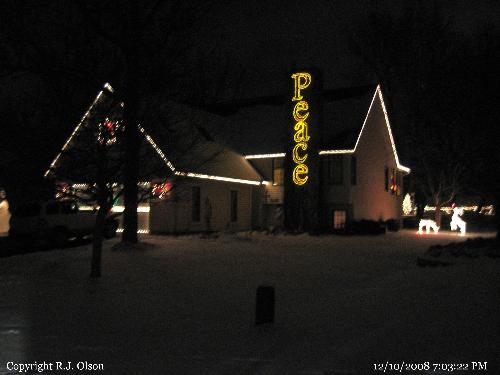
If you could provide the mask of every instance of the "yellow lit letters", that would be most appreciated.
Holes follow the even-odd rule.
[[[308,73],[303,72],[299,73],[295,73],[291,75],[294,80],[294,96],[291,101],[295,101],[302,100],[303,96],[301,94],[301,90],[306,88],[310,85],[311,81],[311,75]]]
[[[293,117],[296,122],[294,126],[295,131],[294,136],[295,145],[292,152],[292,159],[295,164],[292,177],[293,181],[296,185],[304,185],[308,179],[308,166],[304,164],[308,156],[306,152],[308,146],[307,142],[311,138],[308,134],[308,124],[306,121],[309,115],[309,106],[308,102],[304,100],[301,91],[306,89],[312,83],[312,78],[310,74],[305,72],[298,72],[300,73],[295,73],[291,76],[294,81],[294,95],[291,102],[297,102],[293,109]],[[301,156],[299,153],[299,147],[304,152]]]
[[[308,174],[308,169],[307,165],[303,164],[299,164],[297,165],[296,165],[293,171],[293,182],[298,185],[302,185],[306,183],[308,179],[307,172]]]
[[[307,143],[303,142],[300,142],[295,145],[293,149],[292,156],[293,161],[297,164],[303,164],[307,158],[307,153],[305,153],[302,157],[300,156],[299,155],[298,149],[300,148],[305,151],[306,149],[307,151]]]

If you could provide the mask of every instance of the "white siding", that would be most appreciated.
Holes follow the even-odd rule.
[[[251,229],[252,205],[252,185],[215,181],[210,181],[199,179],[190,178],[176,181],[171,197],[167,200],[151,203],[150,223],[152,232],[166,233],[198,232],[207,230],[207,212],[206,199],[209,199],[212,213],[210,223],[210,230],[221,231],[227,230],[234,231],[247,230]],[[194,185],[200,187],[200,222],[192,221],[192,203],[191,190]],[[237,191],[238,201],[237,221],[231,222],[231,190]]]
[[[370,112],[357,149],[354,155],[357,157],[357,184],[351,187],[351,193],[353,205],[353,218],[356,220],[363,219],[380,220],[385,220],[393,218],[399,219],[401,215],[401,210],[402,196],[393,195],[390,191],[385,191],[385,169],[386,165],[390,169],[396,169],[396,163],[379,97],[377,96]]]

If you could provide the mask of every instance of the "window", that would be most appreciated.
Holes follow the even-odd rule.
[[[392,194],[397,194],[397,184],[396,173],[395,169],[391,169],[390,184],[390,189]]]
[[[238,192],[234,190],[231,190],[230,193],[230,214],[231,222],[236,222],[238,217],[237,213],[238,207]]]
[[[273,185],[277,185],[279,186],[283,185],[284,181],[284,175],[283,158],[274,158],[273,160],[272,158],[272,163],[273,177],[272,175],[273,181]]]
[[[385,167],[385,173],[384,177],[385,183],[385,191],[389,191],[389,171],[388,167]]]
[[[333,226],[334,230],[340,230],[345,229],[346,219],[346,211],[344,210],[334,210],[333,213]]]
[[[195,222],[199,222],[200,220],[201,197],[200,194],[200,187],[196,186],[192,188],[192,221]]]
[[[351,185],[356,185],[357,181],[357,161],[356,156],[352,156],[351,159]]]
[[[333,185],[343,185],[343,160],[342,156],[339,157],[333,157],[328,160],[327,169],[327,178],[328,184]]]

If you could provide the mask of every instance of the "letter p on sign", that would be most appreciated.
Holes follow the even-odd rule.
[[[294,96],[291,101],[295,101],[302,100],[303,96],[301,94],[301,90],[306,88],[310,85],[311,81],[311,76],[309,73],[301,72],[300,73],[296,73],[292,74],[292,78],[294,79]]]

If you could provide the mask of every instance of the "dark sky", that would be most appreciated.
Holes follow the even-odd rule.
[[[285,93],[289,88],[288,73],[293,66],[301,67],[316,66],[323,70],[325,86],[329,88],[364,84],[373,82],[373,72],[349,49],[349,41],[357,26],[366,15],[368,4],[375,4],[374,0],[313,1],[276,0],[255,2],[237,1],[215,2],[211,12],[200,18],[198,24],[200,33],[197,40],[200,48],[210,52],[215,48],[217,52],[211,64],[228,63],[240,74],[235,90],[238,96],[247,97]],[[0,109],[2,132],[0,143],[2,158],[7,151],[17,165],[29,175],[35,176],[42,172],[65,140],[100,88],[96,84],[97,80],[86,83],[69,81],[65,83],[72,86],[74,96],[62,108],[56,94],[45,86],[36,75],[2,75],[0,77]],[[499,4],[493,0],[474,1],[473,8],[469,0],[443,1],[445,11],[458,38],[469,38],[483,24],[496,22],[499,18]],[[398,13],[403,2],[391,1],[378,1],[378,7],[388,12]],[[1,168],[0,183],[6,180],[6,168]],[[15,129],[12,125],[13,117],[16,122]],[[26,119],[38,119],[30,122]]]
[[[349,40],[359,24],[366,16],[368,5],[377,2],[373,0],[322,1],[318,0],[307,1],[284,0],[280,1],[241,2],[220,11],[216,18],[224,38],[224,44],[235,56],[241,56],[241,61],[248,70],[248,94],[288,90],[285,68],[290,69],[294,63],[298,66],[306,66],[315,65],[322,68],[326,87],[339,87],[366,83],[372,76],[369,70],[357,56],[350,51]],[[495,0],[475,1],[473,8],[468,0],[440,2],[445,4],[445,15],[449,20],[451,27],[466,38],[477,31],[478,27],[488,22],[497,26],[500,15],[500,4]],[[378,7],[392,14],[400,13],[402,6],[410,2],[386,1],[378,1]]]

